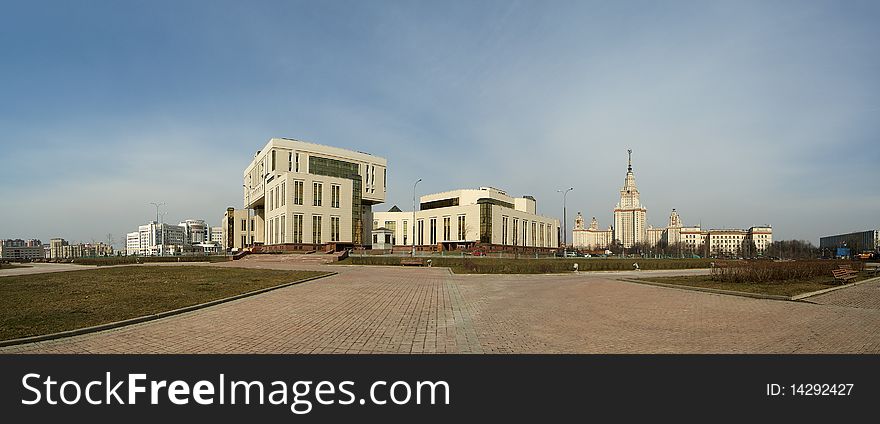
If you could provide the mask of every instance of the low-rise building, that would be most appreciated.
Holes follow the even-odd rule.
[[[0,240],[0,259],[12,261],[45,259],[45,252],[40,241],[36,240],[9,239],[7,240]]]
[[[383,227],[392,233],[391,243],[395,246],[412,246],[414,233],[416,247],[425,250],[451,250],[480,246],[490,250],[504,250],[516,248],[527,248],[553,250],[559,247],[559,220],[536,214],[536,200],[530,196],[514,198],[503,191],[492,187],[481,187],[477,189],[462,189],[421,196],[419,209],[415,213],[415,223],[412,211],[401,211],[395,207],[389,212],[374,212],[372,226],[376,228]]]
[[[839,247],[846,247],[856,254],[865,251],[871,251],[880,252],[880,230],[871,230],[820,237],[820,249],[835,249]]]

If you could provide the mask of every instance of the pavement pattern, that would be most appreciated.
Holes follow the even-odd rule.
[[[880,353],[880,282],[871,282],[797,302],[765,300],[646,285],[616,280],[621,277],[702,273],[706,271],[640,271],[542,275],[454,275],[444,268],[338,266],[300,260],[294,255],[254,256],[221,266],[285,269],[313,269],[338,271],[337,275],[167,318],[101,332],[36,343],[0,348],[0,353],[510,353]]]

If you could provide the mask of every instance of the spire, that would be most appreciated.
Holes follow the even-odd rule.
[[[628,149],[628,157],[629,155],[628,162],[628,172],[632,172],[631,158],[632,150],[630,149]]]

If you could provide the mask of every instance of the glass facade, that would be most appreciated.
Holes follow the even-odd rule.
[[[350,162],[333,159],[314,156],[309,156],[309,171],[311,174],[322,175],[333,177],[350,179],[353,185],[352,194],[352,240],[355,245],[363,244],[362,240],[363,226],[362,222],[361,197],[362,182],[358,164]]]

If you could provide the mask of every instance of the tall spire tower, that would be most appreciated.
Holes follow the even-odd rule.
[[[628,166],[624,185],[620,192],[620,201],[617,205],[614,211],[614,221],[615,221],[613,238],[627,248],[631,247],[636,244],[646,241],[647,237],[646,218],[646,208],[640,205],[639,194],[632,169],[632,150],[628,148]]]
[[[631,159],[632,151],[631,149],[628,149],[628,172],[632,173],[632,163]]]

